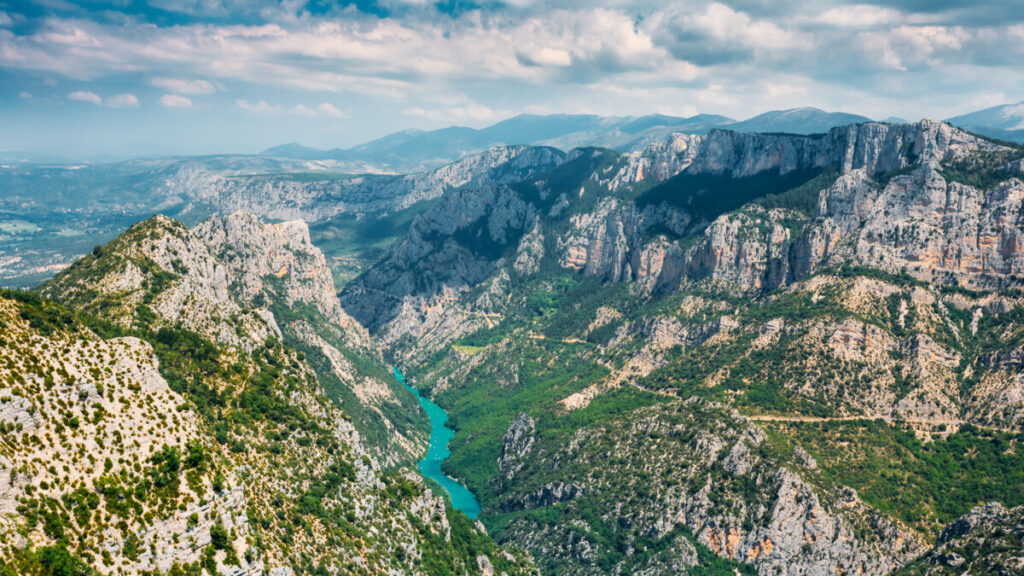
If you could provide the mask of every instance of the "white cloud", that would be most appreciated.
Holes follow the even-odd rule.
[[[1018,64],[1024,56],[1024,17],[1001,22],[977,13],[966,19],[937,9],[914,13],[906,1],[900,9],[869,5],[869,0],[830,1],[787,15],[763,2],[608,0],[604,2],[513,0],[514,9],[493,1],[451,17],[432,8],[396,9],[390,17],[367,16],[354,9],[322,16],[293,11],[295,18],[268,18],[262,8],[238,8],[245,0],[164,0],[189,13],[247,10],[266,24],[186,24],[159,27],[136,17],[94,19],[51,16],[20,33],[0,27],[0,60],[6,68],[37,71],[37,76],[101,81],[106,78],[142,77],[167,97],[178,96],[178,105],[237,84],[249,84],[237,108],[254,112],[339,117],[343,108],[354,125],[394,125],[387,116],[405,111],[404,121],[426,128],[442,122],[488,122],[525,109],[572,112],[588,109],[617,114],[640,114],[652,111],[713,112],[744,118],[770,107],[808,106],[911,116],[927,101],[930,114],[980,101],[983,93],[1004,93],[1010,101],[1022,100]],[[286,10],[281,3],[266,1],[267,9]],[[371,110],[363,94],[375,98]],[[391,4],[425,0],[386,0]],[[473,94],[473,102],[455,95]]]
[[[179,108],[187,108],[192,106],[192,100],[186,97],[174,94],[165,94],[160,98],[160,102],[164,107]]]
[[[98,95],[92,92],[86,91],[76,91],[68,94],[68,99],[75,101],[88,102],[93,103],[98,105],[102,103],[102,98]]]
[[[106,105],[113,108],[118,108],[139,107],[139,101],[135,95],[128,93],[122,93],[107,99]]]
[[[906,21],[907,16],[896,10],[868,4],[858,4],[832,8],[820,14],[814,19],[820,23],[839,28],[864,28],[881,26]]]
[[[451,106],[444,106],[435,108],[411,107],[403,110],[402,113],[406,115],[441,122],[465,122],[496,121],[513,115],[508,111],[498,111],[486,106],[461,97],[464,102],[460,104]]]
[[[216,89],[213,84],[208,81],[200,79],[194,80],[175,78],[158,77],[150,80],[150,84],[176,94],[193,95],[202,95],[215,93]]]
[[[29,92],[25,91],[21,91],[18,96],[23,99],[32,99],[33,95]]]
[[[9,15],[4,11],[0,11],[0,27],[7,27],[12,25],[13,21]]]
[[[332,104],[324,102],[318,106],[317,111],[322,114],[336,118],[341,118],[343,115],[342,111]]]
[[[279,107],[268,104],[267,102],[262,100],[257,102],[251,103],[244,99],[236,99],[236,106],[241,109],[249,112],[258,113],[270,113],[278,111]]]

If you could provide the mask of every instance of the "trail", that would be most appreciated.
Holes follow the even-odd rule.
[[[1022,430],[980,424],[956,418],[937,418],[933,419],[912,417],[895,418],[890,416],[870,416],[864,415],[852,416],[821,417],[797,415],[790,416],[784,415],[756,414],[757,415],[743,414],[748,420],[760,422],[789,422],[812,423],[862,421],[871,420],[881,420],[891,425],[898,424],[904,424],[937,426],[944,425],[956,429],[965,425],[970,425],[983,430],[995,431],[1012,434],[1019,434]],[[631,383],[635,387],[645,391],[672,397],[678,399],[683,398],[673,390],[657,390],[644,387]]]

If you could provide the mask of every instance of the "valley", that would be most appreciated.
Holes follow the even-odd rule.
[[[53,546],[100,573],[240,570],[293,573],[540,574],[869,574],[1014,573],[1024,549],[1016,540],[1024,496],[1024,149],[929,120],[901,124],[858,122],[807,135],[715,129],[654,135],[634,148],[501,146],[414,174],[308,175],[308,160],[273,160],[283,175],[267,175],[269,158],[162,162],[87,169],[88,178],[119,181],[117,210],[132,222],[64,237],[32,220],[42,201],[5,200],[22,211],[2,232],[41,254],[48,248],[74,262],[29,292],[4,291],[5,352],[2,408],[7,508],[21,512],[1,527],[21,544],[0,547],[0,559],[16,570],[40,570]],[[150,428],[135,447],[108,431],[101,417],[150,422],[160,413],[175,414],[177,431]],[[103,474],[82,477],[93,436],[120,451]],[[168,450],[199,450],[208,455],[164,472]],[[73,450],[66,472],[40,465],[41,455]],[[128,484],[132,509],[119,508],[107,481]],[[84,209],[101,221],[103,193],[90,192]],[[26,287],[46,272],[7,268]],[[53,347],[67,360],[40,361],[28,351]],[[77,515],[96,493],[106,512]]]

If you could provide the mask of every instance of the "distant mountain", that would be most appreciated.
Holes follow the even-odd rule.
[[[370,167],[378,171],[407,172],[435,168],[494,146],[523,144],[552,146],[567,150],[578,147],[595,146],[624,151],[634,151],[663,140],[671,133],[704,134],[715,128],[725,128],[745,132],[782,132],[804,134],[824,132],[833,127],[870,120],[862,116],[842,113],[832,113],[812,108],[799,108],[790,110],[772,111],[741,122],[720,115],[702,114],[686,118],[657,114],[635,117],[608,117],[586,114],[520,115],[481,129],[456,126],[430,131],[406,130],[346,149],[320,150],[292,143],[264,150],[263,155],[308,160],[329,160]]]
[[[322,150],[301,145],[297,143],[290,143],[269,148],[261,153],[263,155],[280,157],[297,159],[312,160],[327,159],[333,155],[343,152],[339,149],[327,150]]]
[[[582,146],[608,147],[625,151],[641,148],[674,132],[704,133],[713,128],[730,124],[733,120],[723,116],[701,115],[690,118],[673,117],[659,114],[639,117],[606,117],[582,114],[538,115],[523,114],[482,129],[454,126],[432,131],[406,130],[346,149],[320,150],[292,143],[265,150],[262,155],[309,160],[331,160],[348,164],[372,166],[381,171],[408,172],[436,168],[495,146],[524,144],[553,146],[566,149]]]
[[[732,130],[749,133],[782,133],[805,134],[824,133],[834,127],[857,123],[870,122],[869,118],[855,114],[828,112],[813,107],[805,107],[786,110],[767,112],[744,121],[734,123],[727,127]]]
[[[1016,104],[1001,105],[947,119],[950,124],[990,137],[1019,142],[1024,142],[1024,101]]]

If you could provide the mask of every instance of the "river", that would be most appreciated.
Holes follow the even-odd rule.
[[[441,485],[449,494],[453,507],[461,511],[471,519],[476,519],[481,511],[479,503],[475,495],[463,485],[442,472],[442,463],[451,453],[448,445],[455,433],[453,429],[447,427],[448,415],[440,406],[424,396],[416,389],[406,383],[404,375],[398,368],[394,367],[394,377],[416,396],[421,406],[427,413],[431,426],[429,446],[427,453],[418,464],[419,469],[423,475]]]

